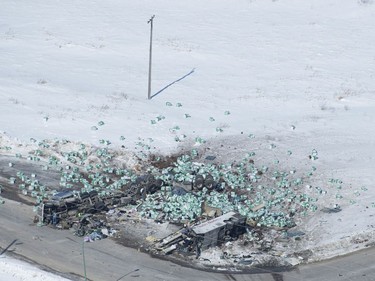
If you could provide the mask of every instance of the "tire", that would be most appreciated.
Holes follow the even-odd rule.
[[[205,180],[205,185],[208,190],[213,190],[215,186],[215,182],[213,177],[210,175],[208,175]]]
[[[194,184],[194,188],[198,190],[202,190],[204,186],[204,179],[202,175],[197,175],[195,178]]]

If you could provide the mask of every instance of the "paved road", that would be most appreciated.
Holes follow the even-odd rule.
[[[375,248],[368,249],[355,254],[321,263],[303,266],[293,271],[279,274],[221,274],[197,270],[183,267],[174,263],[153,258],[148,255],[129,248],[119,246],[109,239],[105,239],[94,243],[85,243],[84,248],[86,267],[86,274],[89,280],[101,281],[130,280],[145,281],[156,280],[177,281],[188,280],[197,281],[201,280],[214,281],[286,281],[305,280],[312,281],[317,280],[341,281],[345,280],[366,281],[375,281]],[[68,231],[61,231],[46,227],[38,227],[32,223],[33,214],[32,207],[18,202],[7,200],[5,204],[0,206],[0,248],[4,249],[11,244],[8,250],[58,272],[75,274],[69,276],[74,280],[84,280],[84,271],[82,251],[83,247],[82,238],[76,237]]]

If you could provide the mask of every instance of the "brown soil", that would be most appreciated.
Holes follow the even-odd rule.
[[[17,188],[17,187],[10,184],[4,178],[0,178],[0,184],[2,187],[1,196],[4,198],[22,203],[28,205],[32,206],[34,205],[34,201],[32,198],[22,195]]]

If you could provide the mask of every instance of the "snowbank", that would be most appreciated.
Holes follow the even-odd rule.
[[[22,261],[6,256],[0,256],[0,281],[26,281],[30,280],[47,281],[67,281],[68,279],[53,274],[40,269],[37,267]]]

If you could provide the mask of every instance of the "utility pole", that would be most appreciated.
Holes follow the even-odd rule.
[[[154,14],[148,21],[147,23],[150,23],[151,30],[150,31],[150,42],[149,59],[149,68],[148,85],[148,98],[150,101],[151,97],[151,74],[152,56],[152,45],[153,27],[153,20],[155,16]]]
[[[86,265],[85,254],[84,249],[84,245],[85,241],[83,239],[82,244],[82,253],[83,259],[84,275],[85,279],[83,280],[87,281]]]

